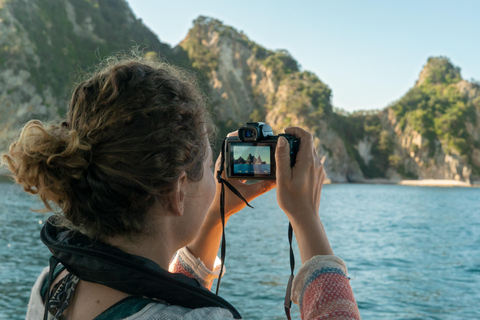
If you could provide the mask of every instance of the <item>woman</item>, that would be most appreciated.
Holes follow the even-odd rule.
[[[53,243],[64,241],[59,235],[66,229],[73,238],[84,237],[91,247],[99,246],[128,259],[143,259],[157,269],[186,274],[208,289],[219,274],[217,253],[222,232],[219,210],[220,188],[211,171],[212,153],[209,140],[214,129],[204,99],[191,79],[173,67],[135,58],[110,64],[76,87],[71,100],[66,120],[58,125],[48,125],[36,120],[26,124],[18,140],[13,143],[4,158],[16,180],[29,193],[38,194],[47,209],[56,212],[58,217],[49,226],[56,232]],[[359,314],[346,274],[346,267],[342,260],[334,256],[318,215],[321,189],[325,174],[314,148],[312,135],[300,128],[287,128],[286,132],[302,139],[295,166],[290,168],[289,145],[281,137],[276,150],[277,182],[265,181],[250,186],[238,181],[229,181],[248,201],[276,187],[278,203],[292,224],[297,240],[303,265],[293,282],[292,301],[300,305],[302,319],[359,319]],[[89,277],[60,268],[55,270],[45,269],[32,290],[27,319],[39,319],[47,309],[49,319],[124,319],[231,319],[238,315],[220,306],[196,307],[192,308],[169,303],[169,296],[165,296],[166,303],[146,294],[132,294],[130,290],[104,285],[102,281],[84,281]],[[245,203],[227,190],[225,202],[226,219],[243,208]],[[217,159],[215,171],[221,166]]]

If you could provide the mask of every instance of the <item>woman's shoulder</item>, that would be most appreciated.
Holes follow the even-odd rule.
[[[42,289],[45,285],[49,269],[48,267],[45,267],[37,279],[32,289],[28,306],[26,320],[35,319],[42,319],[44,311],[44,303],[42,297]]]
[[[205,319],[220,320],[233,319],[232,315],[230,311],[222,308],[214,307],[191,309],[179,306],[166,304],[165,302],[159,301],[144,297],[140,297],[130,296],[118,302],[99,315],[94,320],[118,320],[122,319],[129,320],[149,320],[172,319],[181,319],[190,320]],[[47,266],[41,273],[33,287],[31,293],[30,301],[28,307],[26,320],[42,319],[44,311],[44,303],[41,294],[47,291],[46,283],[49,270]],[[63,268],[57,268],[53,274],[59,275],[63,270]]]

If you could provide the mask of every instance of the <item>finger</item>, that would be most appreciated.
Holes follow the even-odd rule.
[[[221,154],[219,154],[215,163],[215,167],[214,172],[215,180],[218,184],[219,183],[217,179],[217,172],[220,171],[221,164],[222,160],[221,158]],[[226,179],[226,170],[224,169],[221,176],[224,179]]]
[[[237,131],[231,132],[227,134],[227,137],[238,136],[238,129]]]
[[[237,191],[239,191],[244,187],[242,186],[246,186],[246,185],[242,180],[236,179],[228,179],[228,181],[231,185],[237,189],[240,189]]]
[[[220,167],[221,161],[221,153],[220,153],[217,158],[215,163],[215,167],[218,168]]]
[[[290,167],[291,162],[290,157],[290,147],[287,141],[284,137],[279,137],[277,144],[275,153],[276,167],[276,171],[277,179],[291,178],[291,165]]]
[[[248,199],[250,202],[250,200],[267,192],[276,187],[276,182],[271,180],[265,180],[251,185],[245,185],[244,192],[244,197]]]
[[[318,167],[323,167],[323,163],[322,163],[320,158],[318,154],[316,149],[314,147],[314,154],[315,166]]]
[[[297,161],[303,161],[308,159],[312,159],[314,156],[313,149],[314,151],[313,140],[313,135],[305,130],[301,128],[297,127],[290,127],[285,129],[285,132],[296,137],[300,139],[300,144],[299,149],[297,153]]]
[[[276,181],[268,180],[264,180],[266,181],[262,181],[257,188],[257,195],[260,195],[269,191],[276,187]]]
[[[219,154],[215,163],[215,173],[220,170],[221,162],[222,158],[221,160],[221,154]]]

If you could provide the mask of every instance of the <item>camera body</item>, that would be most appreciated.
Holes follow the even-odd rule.
[[[293,167],[301,140],[289,134],[273,135],[273,131],[270,126],[262,122],[254,122],[252,123],[246,123],[246,125],[238,130],[238,137],[227,137],[225,145],[225,158],[226,174],[227,178],[241,179],[248,180],[276,180],[276,174],[275,151],[279,136],[283,136],[290,145],[290,158],[291,166]]]

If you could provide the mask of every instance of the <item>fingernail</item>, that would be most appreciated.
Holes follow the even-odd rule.
[[[281,149],[282,148],[286,146],[286,142],[285,138],[281,137],[280,137],[278,141],[278,145]]]

